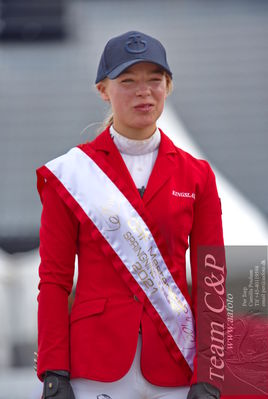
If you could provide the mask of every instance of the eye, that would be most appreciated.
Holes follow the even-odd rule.
[[[122,79],[121,82],[124,83],[130,83],[134,81],[133,79],[129,78],[124,78],[126,79]]]
[[[163,76],[161,75],[153,75],[155,76],[151,76],[150,81],[152,81],[161,82],[163,78]]]

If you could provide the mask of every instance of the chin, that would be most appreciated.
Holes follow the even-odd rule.
[[[138,122],[132,125],[135,125],[135,128],[142,129],[149,129],[151,127],[155,126],[156,124],[157,119],[153,118],[147,118],[147,120],[140,121],[142,120],[136,121]],[[144,117],[143,119],[145,119]]]

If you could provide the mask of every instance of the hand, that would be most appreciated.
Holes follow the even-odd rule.
[[[56,399],[75,399],[75,397],[68,377],[66,376],[61,375],[56,372],[47,372],[45,376],[44,381],[43,392],[42,399],[47,399],[51,398]]]
[[[193,385],[192,385],[190,389],[188,394],[187,399],[219,399],[220,397],[220,392],[217,388],[212,385],[208,383],[198,383]]]

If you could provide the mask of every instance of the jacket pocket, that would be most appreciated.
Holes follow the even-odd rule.
[[[107,300],[107,298],[102,298],[100,299],[99,299],[88,301],[83,302],[74,307],[71,312],[70,318],[70,322],[72,323],[78,320],[85,318],[102,313],[104,311]]]

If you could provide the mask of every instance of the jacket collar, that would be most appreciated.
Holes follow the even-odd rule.
[[[176,148],[171,140],[165,135],[161,129],[159,129],[161,134],[161,140],[158,155],[144,194],[143,201],[145,204],[149,202],[168,180],[174,171],[175,161],[175,156],[177,152]],[[120,176],[123,179],[127,182],[129,187],[134,194],[140,196],[134,182],[127,168],[121,155],[112,139],[109,130],[108,126],[92,143],[92,147],[98,152],[105,153],[107,157],[106,160],[109,164]]]

